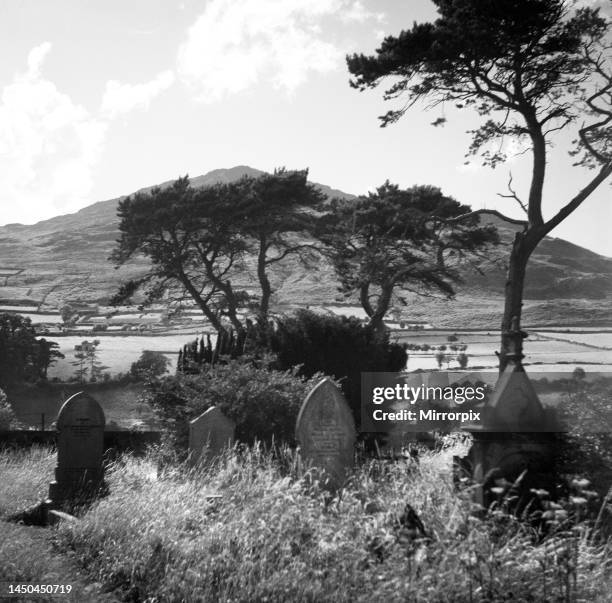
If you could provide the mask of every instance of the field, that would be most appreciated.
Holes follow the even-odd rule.
[[[64,522],[50,535],[56,544],[52,560],[56,563],[73,562],[82,573],[80,583],[93,585],[122,601],[304,601],[337,602],[404,601],[477,602],[506,600],[527,601],[588,601],[596,603],[609,600],[611,554],[609,549],[589,539],[592,535],[586,523],[578,523],[571,531],[553,531],[540,541],[526,528],[501,510],[480,520],[473,516],[468,491],[454,491],[450,474],[451,454],[463,452],[456,446],[444,452],[422,454],[420,464],[368,462],[358,468],[341,496],[330,501],[315,484],[310,486],[296,475],[295,456],[287,449],[273,457],[257,448],[230,452],[211,467],[193,473],[177,466],[157,476],[154,459],[120,458],[108,470],[110,494],[87,510],[78,522]],[[0,481],[9,485],[0,498],[0,518],[45,494],[52,467],[52,454],[36,449],[29,453],[0,453]],[[0,580],[40,580],[52,561],[39,550],[40,542],[15,554],[19,533],[0,543]],[[425,536],[420,536],[400,518],[408,502],[424,524]]]
[[[612,372],[612,332],[577,333],[533,331],[525,342],[525,364],[530,372],[557,371],[571,371],[578,365],[592,370]],[[76,336],[48,337],[60,344],[60,350],[66,357],[49,368],[49,379],[68,380],[75,374],[75,367],[70,363],[74,361],[74,346],[85,340],[99,339],[99,360],[106,367],[105,371],[114,376],[129,371],[131,364],[137,360],[144,349],[163,352],[170,361],[170,372],[175,370],[179,350],[186,344],[194,340],[197,333],[188,333],[157,336],[137,335],[107,335],[95,333],[90,336]],[[454,344],[468,344],[469,368],[496,370],[497,366],[495,351],[499,349],[499,335],[495,330],[457,333],[458,339]],[[452,331],[427,330],[423,331],[394,331],[390,339],[401,343],[426,344],[431,346],[450,345],[447,339]],[[409,371],[419,369],[433,369],[438,367],[433,351],[428,353],[411,351],[407,367]],[[458,363],[453,360],[448,367],[458,369]]]
[[[85,340],[99,340],[98,352],[98,359],[106,368],[103,372],[108,372],[114,376],[120,373],[128,372],[132,363],[136,361],[144,350],[149,350],[163,352],[171,362],[170,371],[175,370],[179,350],[186,344],[194,340],[198,336],[194,333],[158,336],[134,335],[123,335],[106,336],[93,332],[91,336],[77,336],[47,337],[59,343],[60,350],[66,357],[50,367],[48,377],[50,379],[57,378],[63,380],[69,380],[75,373],[75,367],[70,363],[74,361],[74,346]]]

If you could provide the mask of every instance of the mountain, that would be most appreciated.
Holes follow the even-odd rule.
[[[142,259],[116,270],[107,259],[118,235],[116,209],[119,198],[96,203],[75,213],[56,217],[31,225],[12,224],[0,227],[0,305],[19,304],[52,311],[69,302],[107,302],[120,281],[142,274],[148,263]],[[535,252],[530,263],[526,286],[525,319],[537,323],[609,324],[612,295],[612,258],[604,257],[561,239],[546,238]],[[499,321],[505,275],[504,265],[514,233],[513,226],[495,218],[491,220],[501,232],[502,244],[490,255],[494,261],[481,261],[476,268],[464,267],[456,301],[451,301],[407,295],[406,316],[448,326],[496,327]],[[323,264],[316,270],[307,270],[296,262],[289,262],[274,272],[275,300],[279,306],[330,303],[337,302],[337,286],[329,265]],[[194,186],[233,181],[244,175],[256,176],[264,172],[245,166],[238,166],[228,169],[219,169],[191,179]],[[353,196],[320,184],[316,185],[329,197],[337,196],[349,198]],[[245,273],[243,285],[253,284],[252,278]]]

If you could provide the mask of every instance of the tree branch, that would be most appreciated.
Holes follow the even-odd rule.
[[[544,224],[544,236],[551,231],[564,220],[584,202],[589,196],[606,178],[612,174],[612,161],[608,161],[600,170],[598,174],[568,203],[552,218]]]
[[[507,187],[510,192],[511,193],[507,195],[499,193],[498,192],[498,196],[502,198],[510,198],[515,200],[527,216],[528,212],[526,205],[523,202],[518,196],[515,190],[513,189],[512,185],[513,179],[511,171],[509,177],[509,181]]]
[[[496,210],[488,209],[480,209],[452,218],[442,220],[443,223],[447,224],[460,222],[471,217],[478,215],[493,215],[505,221],[510,223],[527,227],[529,223],[525,220],[521,220],[508,217]]]

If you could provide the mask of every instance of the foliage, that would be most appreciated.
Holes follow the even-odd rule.
[[[5,485],[0,490],[0,516],[7,516],[22,511],[43,499],[48,494],[49,478],[53,471],[57,458],[56,452],[49,448],[38,446],[13,450],[7,449],[0,449],[0,481]]]
[[[240,189],[239,204],[233,208],[235,219],[240,222],[239,232],[251,241],[250,250],[257,259],[257,276],[260,287],[261,295],[259,302],[255,308],[261,320],[265,320],[268,314],[272,289],[268,272],[270,267],[288,257],[295,256],[306,265],[316,256],[316,246],[304,240],[302,235],[313,232],[316,224],[315,216],[317,211],[321,209],[326,196],[307,180],[309,170],[291,171],[282,168],[275,170],[273,174],[264,173],[257,177],[245,176],[235,184]]]
[[[395,36],[387,36],[374,56],[352,54],[347,60],[352,86],[360,90],[372,88],[389,79],[393,82],[383,95],[386,100],[404,97],[404,105],[381,116],[383,126],[394,122],[419,101],[426,101],[431,108],[452,104],[459,109],[473,109],[481,119],[481,125],[471,132],[472,141],[467,154],[481,156],[485,165],[493,167],[506,160],[511,139],[532,153],[533,169],[528,194],[523,200],[509,181],[507,197],[516,203],[526,215],[524,220],[509,219],[495,210],[477,210],[481,213],[491,213],[523,227],[515,236],[509,260],[504,312],[501,329],[500,369],[510,360],[521,362],[523,345],[523,333],[520,328],[525,273],[530,256],[541,240],[581,205],[612,174],[611,135],[612,105],[609,92],[612,81],[610,62],[610,23],[591,7],[572,11],[564,0],[433,0],[440,16],[434,22],[417,24]],[[548,220],[543,219],[542,203],[548,158],[547,153],[554,135],[567,128],[576,132],[576,143],[569,149],[583,157],[577,163],[597,168],[597,173],[585,187],[578,191]],[[432,122],[438,126],[446,120],[442,118]]]
[[[308,310],[299,310],[293,315],[278,320],[278,328],[270,335],[270,349],[277,357],[276,366],[281,369],[298,368],[300,374],[309,377],[319,372],[335,377],[339,381],[351,408],[357,425],[361,424],[361,372],[398,372],[406,366],[407,356],[404,346],[390,343],[388,334],[364,325],[357,319],[340,316],[320,315]]]
[[[131,365],[130,374],[134,377],[142,379],[153,378],[158,377],[166,373],[170,362],[168,358],[163,353],[149,350],[144,350],[138,360]]]
[[[0,388],[0,431],[4,430],[8,430],[12,428],[17,422],[15,414],[13,409],[4,391]]]
[[[459,363],[459,367],[462,369],[466,369],[468,365],[469,360],[469,356],[463,352],[456,357],[457,362]]]
[[[308,229],[313,221],[312,210],[318,206],[323,197],[307,180],[307,171],[287,171],[283,169],[256,178],[246,177],[231,183],[221,183],[198,188],[191,187],[188,177],[179,178],[170,186],[136,194],[121,201],[118,207],[120,238],[112,256],[116,263],[122,264],[138,253],[143,254],[151,260],[152,268],[146,278],[136,282],[124,284],[114,302],[131,295],[147,280],[149,287],[149,301],[169,290],[180,292],[178,302],[186,296],[195,302],[218,333],[225,333],[228,320],[241,341],[245,336],[245,326],[239,313],[240,308],[255,306],[260,315],[266,317],[272,290],[267,273],[269,266],[292,254],[301,256],[312,247],[294,240],[295,236]],[[246,260],[249,255],[255,255],[261,294],[259,304],[255,304],[249,291],[234,288],[231,279],[246,269]]]
[[[251,321],[247,319],[245,332],[246,336],[242,340],[236,336],[234,330],[230,329],[217,335],[214,346],[209,334],[204,335],[185,345],[179,352],[177,364],[177,372],[192,373],[199,373],[205,364],[214,364],[218,362],[225,362],[225,358],[237,358],[250,351],[261,350],[260,340],[261,329]]]
[[[274,456],[255,448],[229,453],[202,473],[184,473],[177,469],[157,478],[150,460],[123,458],[108,475],[110,493],[77,522],[63,522],[58,529],[60,551],[72,551],[82,566],[108,589],[116,589],[123,600],[274,601],[368,602],[375,601],[534,601],[605,600],[609,593],[610,549],[592,543],[587,525],[577,520],[567,524],[565,529],[538,536],[499,507],[482,519],[474,517],[468,493],[455,490],[448,469],[450,454],[423,453],[419,465],[373,461],[357,469],[351,484],[331,503],[316,486],[309,488],[296,476],[294,455],[287,449]],[[428,536],[420,539],[401,523],[406,502],[410,504],[423,523]],[[209,499],[210,493],[220,495],[221,499]]]
[[[467,213],[470,208],[441,193],[440,189],[430,186],[416,186],[403,190],[387,182],[373,193],[351,200],[333,200],[328,214],[321,219],[321,238],[328,244],[330,257],[341,284],[341,291],[346,294],[357,293],[361,304],[374,327],[381,328],[397,288],[419,293],[439,292],[449,296],[454,295],[453,283],[458,280],[455,268],[466,254],[473,254],[499,242],[496,227],[480,225],[478,216],[461,223],[446,226],[445,219]]]
[[[307,394],[322,376],[316,373],[309,379],[298,376],[296,370],[279,371],[269,369],[266,362],[254,362],[247,358],[241,358],[203,367],[199,374],[181,374],[163,379],[160,383],[151,384],[147,393],[147,401],[154,409],[162,425],[166,426],[170,436],[179,447],[186,448],[187,429],[188,421],[193,419],[212,406],[216,406],[227,416],[236,422],[236,438],[243,442],[252,442],[256,440],[267,442],[293,442],[295,425],[300,407]]]
[[[83,383],[89,372],[89,382],[95,382],[102,378],[103,371],[108,367],[103,365],[99,360],[98,355],[98,348],[100,341],[96,339],[91,341],[84,340],[82,343],[74,346],[75,355],[75,360],[70,363],[77,367],[75,373],[79,382]]]
[[[58,350],[59,346],[54,342],[48,341],[43,338],[37,341],[36,332],[29,319],[16,314],[0,313],[0,386],[5,386],[12,383],[27,381],[36,381],[40,379],[46,379],[48,366],[60,358],[64,357]]]
[[[568,431],[562,437],[562,445],[559,449],[560,463],[566,473],[588,476],[594,483],[608,484],[612,483],[612,405],[610,401],[612,390],[612,379],[608,378],[589,382],[577,379],[568,382],[568,391],[562,398],[558,408],[561,421]]]
[[[67,325],[69,324],[73,324],[76,319],[78,315],[74,307],[69,304],[64,304],[60,309],[60,313],[63,323]]]

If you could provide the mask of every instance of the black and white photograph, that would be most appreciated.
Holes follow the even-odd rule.
[[[0,601],[103,603],[575,603],[612,601],[612,0],[3,0],[0,6]]]

